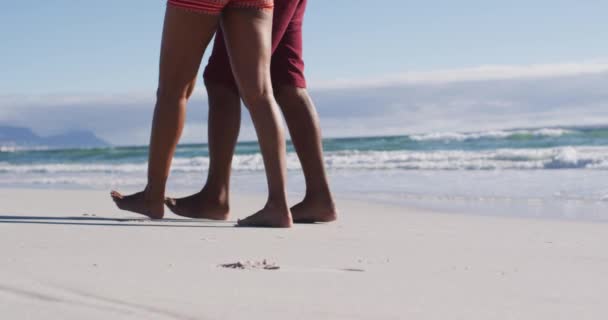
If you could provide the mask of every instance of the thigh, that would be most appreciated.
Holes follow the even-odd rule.
[[[221,84],[228,87],[234,92],[239,92],[232,71],[224,39],[223,31],[222,31],[221,26],[216,33],[214,40],[212,52],[209,58],[208,63],[204,71],[204,75],[205,83],[209,85],[217,84]]]
[[[220,83],[226,85],[235,91],[238,90],[232,71],[224,39],[224,34],[221,27],[217,31],[213,46],[213,50],[204,72],[205,81],[209,83]],[[283,0],[281,1],[275,1],[274,8],[272,28],[272,53],[279,46],[288,28],[293,22],[294,18],[296,19],[303,7],[302,5],[307,0]],[[233,5],[228,7],[235,7]]]
[[[172,93],[182,90],[192,91],[204,52],[214,33],[216,31],[219,19],[219,15],[213,15],[196,12],[168,4],[164,23],[161,47],[159,78],[159,91],[163,92]]]
[[[222,16],[222,27],[232,69],[240,92],[243,98],[246,98],[252,94],[262,94],[272,92],[270,77],[271,43],[272,15],[272,11],[267,10],[247,9],[226,9]]]

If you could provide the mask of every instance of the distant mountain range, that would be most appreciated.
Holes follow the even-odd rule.
[[[53,148],[81,148],[104,147],[110,146],[110,144],[98,137],[92,132],[83,130],[66,132],[62,134],[45,137],[42,137],[36,134],[29,128],[9,126],[0,126],[0,147],[13,147],[34,148],[38,147]]]

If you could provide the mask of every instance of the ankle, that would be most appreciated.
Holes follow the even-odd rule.
[[[163,187],[159,187],[148,184],[144,190],[146,197],[149,201],[158,200],[164,201],[165,195],[165,188]]]
[[[229,194],[228,187],[213,188],[206,186],[199,192],[202,197],[203,201],[207,202],[214,205],[227,207],[229,203]]]
[[[289,210],[289,206],[286,198],[275,198],[269,197],[268,199],[265,207],[274,209],[283,210]]]
[[[334,202],[333,197],[329,190],[321,191],[308,191],[308,189],[304,197],[303,202],[320,203],[325,205],[334,206]]]

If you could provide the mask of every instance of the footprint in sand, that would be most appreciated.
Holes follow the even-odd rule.
[[[246,261],[242,262],[240,261],[233,263],[221,264],[220,267],[225,268],[231,269],[248,270],[257,270],[255,269],[264,270],[278,270],[281,268],[277,264],[268,262],[266,259],[262,261]]]

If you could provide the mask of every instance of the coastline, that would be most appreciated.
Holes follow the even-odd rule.
[[[602,293],[608,291],[608,254],[603,245],[608,239],[604,224],[586,222],[448,214],[393,205],[338,199],[341,216],[338,222],[325,225],[298,225],[290,230],[232,228],[234,222],[262,204],[264,197],[248,194],[233,194],[232,215],[230,222],[183,220],[169,214],[166,221],[151,221],[115,209],[106,192],[68,190],[0,189],[0,231],[3,272],[0,276],[0,312],[12,318],[55,317],[65,319],[105,319],[110,316],[125,319],[240,319],[246,316],[252,319],[406,319],[599,319],[608,315]],[[223,268],[220,264],[243,263],[246,270]],[[280,268],[276,270],[258,269],[264,260]]]

